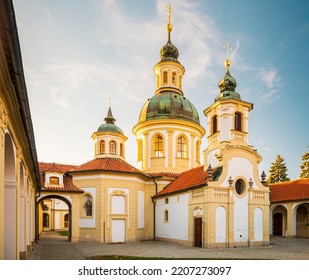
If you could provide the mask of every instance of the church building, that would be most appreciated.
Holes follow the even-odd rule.
[[[126,142],[128,138],[117,124],[110,105],[98,127],[92,134],[95,158],[78,166],[66,164],[38,162],[19,42],[13,4],[11,0],[0,1],[0,213],[0,259],[25,259],[34,246],[34,242],[39,242],[42,231],[67,231],[69,242],[123,243],[150,240],[158,240],[205,248],[218,248],[269,245],[269,235],[277,235],[289,237],[309,237],[309,179],[301,179],[267,186],[265,173],[258,175],[258,166],[262,159],[255,148],[248,143],[250,113],[253,109],[253,104],[243,100],[236,91],[237,81],[230,73],[231,63],[227,55],[224,74],[218,85],[218,95],[209,107],[204,110],[204,115],[201,119],[196,108],[188,99],[183,89],[184,66],[180,62],[178,49],[172,42],[171,6],[168,6],[167,41],[160,50],[160,58],[153,68],[156,87],[152,95],[142,106],[137,123],[131,125],[137,144],[137,166],[133,166],[126,161]],[[202,141],[207,141],[207,148],[201,152]]]
[[[219,92],[213,104],[204,110],[206,132],[201,122],[196,108],[188,99],[183,91],[183,78],[186,68],[179,62],[179,52],[171,39],[172,27],[169,8],[167,31],[167,43],[160,49],[160,60],[154,67],[156,86],[153,96],[147,100],[141,109],[138,122],[133,128],[137,143],[137,168],[125,161],[125,146],[127,138],[117,125],[110,106],[104,121],[92,135],[95,149],[94,159],[79,166],[71,166],[52,164],[39,164],[43,186],[38,202],[48,199],[64,197],[68,207],[68,214],[58,209],[57,219],[67,219],[57,224],[68,225],[69,231],[69,239],[73,242],[85,241],[100,242],[130,242],[142,240],[164,240],[194,246],[209,248],[245,246],[257,246],[269,244],[269,188],[265,186],[264,178],[260,180],[257,167],[262,158],[248,142],[249,113],[253,108],[253,104],[242,100],[240,94],[236,92],[236,80],[230,74],[230,62],[227,58],[225,74],[219,84]],[[201,160],[201,144],[207,130],[208,145]],[[40,225],[43,221],[44,204],[40,203]],[[44,229],[41,225],[37,231],[38,235]],[[49,213],[45,211],[45,219]]]

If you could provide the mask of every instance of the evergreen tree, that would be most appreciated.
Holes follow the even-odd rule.
[[[284,164],[284,159],[279,155],[277,155],[276,160],[271,166],[269,170],[270,175],[269,176],[267,180],[268,185],[269,184],[281,182],[290,181],[290,180],[287,176],[287,170],[288,170],[285,163]]]
[[[300,178],[309,178],[309,152],[306,152],[302,157],[302,163],[300,167],[301,169]]]

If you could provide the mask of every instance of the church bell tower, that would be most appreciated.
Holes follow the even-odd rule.
[[[228,143],[231,145],[240,145],[249,149],[252,147],[248,145],[248,125],[249,113],[253,108],[253,104],[242,100],[239,93],[235,91],[237,84],[236,79],[232,77],[229,70],[231,63],[227,56],[225,64],[226,68],[225,74],[218,85],[220,91],[219,95],[215,98],[215,102],[203,111],[207,119],[208,143],[208,147],[204,153],[205,163],[205,169],[209,165],[214,166],[218,165],[222,148]]]
[[[182,88],[182,80],[185,73],[185,67],[178,61],[179,53],[177,47],[171,42],[171,33],[173,29],[171,18],[172,6],[168,5],[168,20],[166,28],[168,34],[167,43],[160,49],[160,61],[154,66],[154,70],[156,81],[156,88],[153,97],[148,99],[142,108],[140,112],[138,124],[134,126],[133,133],[136,137],[138,148],[138,166],[142,171],[150,173],[165,172],[179,173],[200,165],[200,154],[201,140],[205,133],[204,128],[200,125],[199,116],[196,108],[184,95]]]

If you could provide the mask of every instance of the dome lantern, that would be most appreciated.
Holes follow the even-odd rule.
[[[116,120],[113,116],[111,108],[111,106],[109,106],[108,114],[107,115],[104,119],[105,123],[99,126],[97,132],[108,132],[122,134],[123,136],[123,131],[116,125],[114,124]]]

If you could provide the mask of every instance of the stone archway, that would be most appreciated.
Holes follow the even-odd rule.
[[[309,205],[308,203],[304,203],[304,204],[299,205],[296,210],[296,237],[304,238],[308,238],[309,236]]]
[[[39,222],[39,206],[42,201],[49,199],[57,199],[61,200],[67,204],[69,212],[68,215],[68,241],[71,242],[72,238],[72,203],[66,198],[62,196],[58,195],[57,195],[52,194],[41,197],[36,203],[36,240],[39,240],[39,230],[38,226]]]
[[[285,236],[285,235],[287,228],[287,210],[284,206],[280,205],[279,205],[275,207],[272,212],[272,234],[274,235]]]

